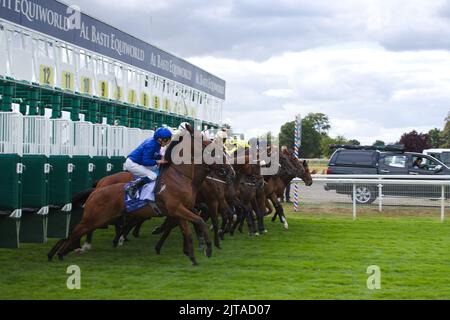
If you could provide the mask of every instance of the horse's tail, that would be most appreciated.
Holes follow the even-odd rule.
[[[88,198],[95,189],[96,188],[90,188],[92,189],[87,189],[78,193],[74,194],[72,197],[72,207],[75,208],[82,207]]]

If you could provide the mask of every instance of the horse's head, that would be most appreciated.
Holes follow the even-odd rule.
[[[308,163],[305,159],[302,163],[300,160],[296,159],[300,165],[304,168],[304,174],[301,176],[300,177],[305,184],[307,186],[311,186],[313,183],[313,181],[309,167]]]
[[[287,155],[290,161],[293,165],[295,168],[295,172],[296,170],[295,176],[302,179],[306,186],[310,186],[313,184],[313,180],[311,176],[311,172],[310,172],[308,163],[306,160],[302,161],[301,161],[291,152],[284,150],[283,154]]]
[[[279,164],[280,168],[278,173],[281,175],[285,175],[290,176],[299,177],[303,175],[303,172],[302,167],[297,166],[293,158],[296,158],[293,155],[286,151],[282,151],[279,155]]]

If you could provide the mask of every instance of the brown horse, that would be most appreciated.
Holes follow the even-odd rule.
[[[282,172],[269,178],[266,185],[266,198],[271,201],[266,201],[267,215],[272,213],[273,209],[270,203],[271,202],[275,208],[275,213],[272,218],[272,222],[275,221],[278,215],[286,230],[288,229],[288,224],[284,214],[283,207],[278,199],[283,197],[284,191],[294,178],[297,177],[302,179],[306,186],[311,186],[313,182],[307,161],[299,161],[292,152],[285,151],[281,154],[286,157],[290,162],[295,171]]]
[[[189,221],[197,225],[202,230],[207,246],[205,254],[210,257],[212,253],[212,244],[209,237],[207,225],[202,218],[191,211],[194,206],[197,193],[202,183],[212,169],[216,169],[218,165],[193,164],[193,156],[190,163],[175,165],[171,158],[171,152],[178,143],[173,141],[167,151],[169,163],[161,175],[161,187],[156,195],[156,203],[164,214],[176,220],[182,231],[184,239],[183,246],[183,251],[191,260],[193,264],[197,264],[194,253],[192,241],[192,234],[188,224]],[[60,240],[48,253],[48,259],[52,261],[53,255],[58,254],[60,260],[71,251],[80,247],[80,238],[85,234],[109,223],[125,215],[125,183],[118,183],[97,189],[91,194],[85,204],[83,217],[80,223],[76,226],[67,239]],[[150,206],[146,206],[130,215],[146,218],[153,217],[157,215]],[[191,140],[191,155],[194,154],[193,149],[194,144]],[[203,149],[210,143],[202,142]],[[192,130],[190,139],[194,141],[194,134]]]

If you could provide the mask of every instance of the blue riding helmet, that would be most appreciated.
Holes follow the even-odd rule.
[[[153,138],[156,139],[163,139],[163,140],[172,138],[172,132],[167,128],[163,128],[165,127],[157,129],[155,133]]]

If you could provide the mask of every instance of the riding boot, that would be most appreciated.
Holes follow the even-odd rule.
[[[144,177],[139,179],[138,179],[130,183],[128,187],[127,186],[126,191],[128,195],[131,199],[134,199],[138,190],[143,186],[151,181],[148,177]]]

